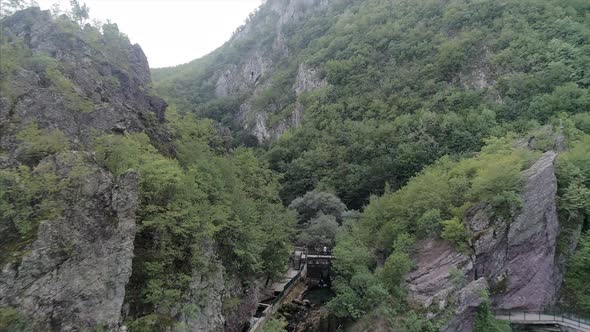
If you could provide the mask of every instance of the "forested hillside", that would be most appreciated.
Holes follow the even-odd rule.
[[[212,120],[198,120],[191,114],[181,115],[166,110],[167,104],[153,93],[147,59],[138,45],[131,45],[115,24],[82,27],[68,16],[52,17],[49,11],[30,8],[1,19],[0,52],[0,230],[0,331],[117,330],[123,323],[134,331],[161,331],[173,326],[186,330],[219,330],[225,324],[228,329],[237,330],[249,320],[262,281],[274,277],[286,268],[290,248],[289,237],[295,217],[280,203],[277,176],[247,148],[229,150],[217,132]]]
[[[299,243],[330,244],[336,232],[336,297],[329,305],[338,316],[362,320],[360,329],[388,326],[392,330],[437,330],[451,324],[451,330],[465,329],[449,319],[453,305],[433,309],[428,306],[442,293],[424,295],[422,286],[453,293],[486,289],[490,298],[472,305],[485,309],[478,311],[477,331],[501,330],[507,327],[494,321],[490,308],[537,310],[549,308],[557,302],[573,311],[588,311],[588,291],[581,281],[588,277],[587,236],[581,238],[578,252],[571,258],[581,233],[589,227],[588,165],[590,118],[590,4],[584,1],[479,1],[400,0],[268,1],[238,30],[230,41],[208,56],[178,67],[153,70],[156,90],[182,112],[213,119],[233,132],[234,145],[257,146],[259,158],[269,162],[271,168],[281,174],[281,198],[285,204],[320,198],[322,190],[337,195],[348,208],[363,210],[359,222],[338,222],[322,215],[300,221]],[[433,255],[427,248],[436,247],[454,257],[448,283],[423,286],[415,271],[432,273],[421,259]],[[513,280],[529,278],[514,271],[519,265],[546,277],[544,283],[530,279],[528,286]],[[529,285],[548,289],[543,298],[534,298]],[[536,260],[537,267],[515,262],[514,258]],[[532,191],[542,191],[546,199],[535,202]],[[501,246],[507,246],[508,257],[497,258]],[[542,217],[532,211],[536,208],[554,212]],[[531,174],[537,171],[546,174],[545,183]],[[310,236],[319,230],[326,232],[323,240]],[[560,287],[567,264],[566,289]],[[481,276],[486,278],[485,286],[475,283]],[[455,245],[447,249],[437,238]],[[540,153],[558,150],[558,157]],[[535,232],[546,234],[536,242]],[[520,239],[514,232],[531,235]]]
[[[529,311],[558,310],[590,317],[590,19],[590,2],[581,0],[266,0],[223,46],[203,58],[173,68],[149,69],[146,54],[112,23],[89,25],[88,8],[74,0],[67,15],[31,8],[17,11],[24,1],[1,1],[16,10],[0,10],[0,331],[246,331],[262,303],[275,301],[274,283],[282,280],[295,259],[294,246],[333,254],[332,275],[321,280],[331,298],[322,305],[293,301],[279,307],[264,331],[335,331],[339,325],[349,331],[476,332],[510,331],[510,325],[495,318],[495,310]]]
[[[484,137],[504,135],[508,131],[525,132],[551,120],[559,113],[579,114],[589,111],[590,57],[589,3],[582,1],[378,1],[333,0],[329,1],[268,1],[228,43],[205,58],[174,68],[153,71],[157,89],[183,112],[191,111],[215,119],[232,128],[243,128],[265,140],[272,139],[255,133],[261,123],[272,131],[273,125],[300,126],[272,143],[266,155],[272,168],[284,174],[281,194],[286,203],[315,187],[331,188],[351,207],[360,208],[367,202],[369,194],[382,194],[385,182],[395,189],[424,167],[444,155],[472,153],[482,148]],[[311,68],[316,74],[317,89],[300,92],[297,87],[309,71],[301,68]],[[244,84],[221,94],[227,72],[234,85]],[[296,115],[303,118],[303,123],[285,120]],[[257,82],[247,81],[253,72]],[[233,72],[244,71],[245,78]]]

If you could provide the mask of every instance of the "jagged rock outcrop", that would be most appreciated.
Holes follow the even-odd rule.
[[[186,331],[223,331],[225,320],[223,313],[223,295],[225,290],[224,271],[223,265],[219,261],[214,261],[207,271],[193,271],[192,281],[190,287],[192,302],[198,306],[199,310],[198,314],[185,317],[182,320]]]
[[[489,208],[480,206],[473,209],[468,216],[468,223],[471,229],[477,236],[473,244],[476,257],[475,267],[476,277],[486,277],[492,286],[494,306],[500,309],[529,310],[540,310],[553,303],[561,282],[554,273],[556,242],[559,231],[559,227],[556,203],[557,182],[555,174],[554,162],[556,154],[551,151],[546,153],[531,167],[522,173],[525,183],[522,196],[523,208],[513,220],[506,221],[493,217]]]
[[[479,279],[472,281],[459,291],[456,297],[457,301],[456,308],[454,312],[454,316],[443,331],[448,332],[472,332],[474,329],[474,322],[476,313],[478,308],[482,303],[484,299],[483,294],[488,290],[488,284],[485,278],[479,278]]]
[[[210,262],[207,267],[194,271],[190,288],[191,295],[190,304],[197,307],[197,313],[181,317],[181,323],[174,327],[180,331],[220,331],[237,332],[242,331],[249,320],[256,311],[259,300],[260,284],[253,279],[251,286],[244,280],[240,280],[239,276],[229,274],[216,254],[216,250],[212,245],[208,245],[205,254]]]
[[[423,308],[430,308],[430,317],[435,317],[434,311],[453,308],[455,314],[446,331],[472,331],[475,308],[481,304],[482,290],[489,289],[494,309],[510,310],[538,311],[554,304],[556,300],[556,295],[562,283],[562,275],[556,265],[556,242],[559,231],[559,225],[556,205],[557,183],[554,164],[556,153],[550,150],[544,154],[528,169],[522,172],[524,186],[521,196],[523,205],[513,218],[507,220],[496,215],[491,207],[485,204],[476,205],[467,213],[465,223],[473,234],[472,251],[468,253],[460,253],[444,240],[432,239],[420,241],[413,257],[417,267],[407,277],[410,301],[416,306]]]
[[[59,175],[61,181],[66,181],[82,169],[85,174],[76,180],[77,186],[63,191],[64,210],[60,217],[44,221],[39,225],[37,236],[21,259],[13,260],[3,266],[0,275],[0,307],[13,307],[30,320],[29,330],[46,331],[73,331],[100,326],[111,328],[118,326],[126,285],[130,277],[136,227],[135,213],[138,205],[138,174],[130,171],[117,178],[92,163],[92,157],[85,153],[67,153],[47,158],[41,163],[42,168],[47,168]]]
[[[327,85],[327,81],[316,68],[310,67],[304,64],[300,64],[298,68],[296,77],[292,89],[295,96],[295,102],[292,110],[286,117],[269,126],[269,118],[270,114],[280,111],[271,107],[267,110],[259,111],[253,111],[252,102],[263,93],[269,87],[268,83],[256,88],[252,97],[240,106],[240,111],[237,118],[241,122],[244,129],[248,130],[261,142],[278,139],[282,135],[290,128],[295,128],[301,125],[305,111],[303,105],[300,100],[300,96],[305,93],[318,89]]]
[[[265,142],[277,139],[289,129],[300,126],[305,112],[304,106],[300,101],[301,94],[323,87],[328,83],[323,74],[319,69],[300,61],[285,71],[283,62],[276,60],[289,57],[293,52],[287,42],[293,32],[284,30],[293,29],[292,24],[300,24],[308,17],[328,7],[329,0],[270,0],[261,6],[256,15],[251,16],[251,20],[237,30],[233,37],[222,47],[210,55],[214,69],[196,74],[198,78],[186,77],[187,83],[194,79],[210,82],[212,89],[203,96],[204,102],[234,98],[239,99],[234,120],[237,127],[256,138],[257,142]],[[167,74],[160,71],[164,87],[159,83],[163,95],[173,96],[177,93],[172,86],[167,86]],[[228,51],[232,53],[239,49],[239,57],[221,55]],[[260,99],[268,99],[267,94],[273,94],[270,101],[260,102]],[[190,108],[198,105],[186,105]],[[264,34],[264,41],[259,37]],[[276,91],[279,84],[281,91]],[[203,89],[209,90],[209,85]],[[275,99],[282,99],[278,103]]]
[[[416,264],[417,268],[409,274],[407,278],[410,302],[415,306],[424,308],[428,308],[432,305],[440,309],[447,308],[449,298],[462,287],[465,280],[471,280],[473,275],[473,264],[470,256],[464,253],[458,252],[449,242],[439,239],[428,239],[420,241],[416,244],[417,251],[412,258]]]
[[[174,329],[178,331],[209,331],[213,332],[217,331],[238,332],[243,331],[248,325],[251,318],[255,313],[261,297],[262,284],[259,280],[230,272],[224,265],[218,254],[219,250],[212,240],[203,244],[203,261],[209,262],[198,269],[193,270],[191,282],[189,288],[190,296],[187,303],[182,304],[196,308],[191,312],[182,314]]]
[[[139,177],[133,170],[117,177],[99,165],[92,154],[94,137],[106,134],[145,132],[163,153],[172,153],[167,132],[163,125],[166,102],[150,93],[151,78],[147,60],[139,45],[133,45],[112,26],[102,34],[89,26],[82,29],[65,17],[56,19],[47,11],[29,8],[1,20],[3,51],[2,60],[11,64],[1,77],[0,104],[0,170],[20,175],[25,162],[32,175],[56,178],[58,185],[55,212],[34,226],[24,239],[9,219],[2,221],[2,255],[0,279],[0,309],[14,310],[27,321],[29,331],[67,331],[94,330],[99,327],[115,329],[120,325],[122,308],[128,281],[131,276],[139,192]],[[18,134],[33,124],[43,133],[59,130],[63,135],[62,146],[57,146],[55,151],[45,151],[34,161],[22,161],[23,141]],[[4,47],[19,50],[19,58],[4,52]]]
[[[14,134],[31,122],[36,122],[40,128],[60,129],[79,149],[90,144],[97,133],[147,132],[155,144],[166,150],[172,149],[166,144],[169,139],[163,127],[155,124],[164,122],[165,101],[149,92],[150,74],[147,59],[138,45],[132,45],[123,39],[113,44],[104,37],[92,43],[86,35],[99,33],[88,26],[84,30],[70,31],[51,17],[49,11],[42,11],[38,8],[30,8],[0,20],[3,31],[17,43],[22,40],[31,56],[17,71],[6,90],[0,93],[0,148],[9,151],[14,149]],[[56,78],[49,66],[57,66],[63,78]]]

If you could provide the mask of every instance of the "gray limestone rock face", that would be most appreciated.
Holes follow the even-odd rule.
[[[117,177],[98,165],[91,152],[95,137],[106,134],[146,133],[163,153],[172,153],[168,131],[163,125],[166,102],[150,93],[151,76],[147,59],[138,45],[130,45],[123,36],[113,44],[88,26],[79,30],[74,23],[66,28],[67,22],[59,22],[47,11],[30,8],[0,20],[2,31],[19,41],[30,55],[20,61],[5,88],[0,91],[0,170],[13,170],[21,166],[18,158],[21,142],[17,133],[34,122],[41,130],[60,129],[73,151],[47,156],[37,165],[30,165],[37,173],[48,169],[60,179],[64,189],[57,194],[63,207],[58,215],[41,221],[34,235],[18,244],[25,247],[9,252],[0,267],[0,308],[11,307],[27,318],[33,331],[67,331],[94,330],[100,327],[114,329],[119,327],[126,286],[131,274],[138,203],[138,175],[133,170]],[[49,64],[57,71],[52,73],[43,64]],[[15,229],[10,229],[13,237],[19,239]],[[1,229],[3,236],[10,236],[5,229]],[[95,39],[87,38],[93,32]]]
[[[471,259],[468,255],[458,252],[448,241],[432,238],[419,241],[416,245],[416,253],[411,257],[416,264],[416,269],[409,274],[406,279],[408,283],[409,297],[409,301],[415,306],[424,308],[428,308],[433,305],[441,309],[447,308],[449,298],[462,287],[462,280],[454,280],[459,274],[462,275],[464,280],[471,280],[473,274],[472,270],[473,266]]]
[[[293,88],[297,96],[300,96],[302,93],[315,90],[324,86],[327,85],[327,81],[325,77],[321,77],[320,72],[316,68],[312,68],[304,64],[301,64],[298,69],[296,80]]]
[[[218,331],[224,331],[225,318],[223,315],[223,296],[225,291],[224,268],[220,261],[214,260],[206,271],[193,271],[192,281],[190,285],[190,290],[192,299],[191,303],[194,303],[198,308],[198,313],[188,316],[182,318],[181,329],[187,331],[209,331],[213,332]]]
[[[482,304],[484,297],[484,292],[486,292],[488,288],[488,284],[485,278],[479,278],[479,279],[472,281],[459,291],[457,298],[457,306],[455,310],[455,314],[453,318],[443,330],[445,332],[474,332],[474,322],[478,307]]]
[[[254,111],[251,105],[253,100],[265,92],[265,90],[270,84],[267,82],[256,88],[253,93],[253,96],[241,105],[238,117],[239,122],[241,122],[244,129],[248,130],[261,142],[278,139],[281,136],[290,128],[295,128],[301,125],[304,113],[304,107],[299,98],[303,93],[312,91],[323,87],[328,84],[326,78],[321,76],[318,69],[309,67],[302,63],[298,68],[297,74],[292,89],[294,91],[296,99],[291,113],[273,125],[269,125],[269,114],[281,111],[274,109],[269,109],[261,111]]]
[[[43,221],[39,227],[36,240],[27,248],[26,253],[20,260],[9,262],[3,266],[0,275],[0,307],[14,307],[27,318],[32,330],[43,331],[77,331],[102,325],[108,329],[118,326],[127,283],[131,274],[132,261],[136,228],[135,215],[138,203],[138,174],[130,171],[116,178],[93,163],[90,155],[81,153],[67,153],[46,158],[40,166],[49,167],[64,181],[82,166],[93,176],[86,176],[61,194],[65,203],[63,213],[57,218]],[[82,164],[75,161],[82,160]]]
[[[256,280],[246,283],[242,276],[228,273],[217,254],[216,246],[211,242],[204,245],[204,255],[209,263],[205,266],[192,272],[192,280],[189,287],[190,297],[189,304],[196,308],[195,312],[188,314],[183,314],[175,328],[176,331],[191,331],[214,332],[218,331],[235,332],[243,331],[246,324],[256,311],[260,296],[260,283]]]
[[[96,134],[130,132],[145,132],[164,150],[172,150],[168,145],[169,135],[160,124],[164,122],[165,101],[150,92],[151,76],[146,56],[138,45],[118,43],[116,48],[103,49],[108,41],[100,40],[92,44],[88,41],[84,30],[64,33],[62,26],[52,18],[49,11],[42,11],[37,8],[30,8],[0,20],[2,30],[24,41],[25,45],[32,53],[32,58],[16,71],[15,76],[10,82],[10,98],[7,91],[0,91],[0,148],[6,151],[12,151],[14,146],[9,137],[34,121],[41,128],[60,129],[80,150],[91,144]],[[71,85],[71,89],[58,85],[42,65],[35,65],[34,56],[38,59],[52,59],[56,63],[63,78]]]
[[[522,195],[523,207],[514,219],[506,221],[494,219],[489,207],[477,206],[468,213],[468,224],[473,232],[477,234],[473,245],[476,256],[475,268],[477,277],[486,277],[491,284],[494,306],[500,309],[523,310],[540,310],[553,303],[561,282],[555,274],[555,259],[556,241],[559,229],[556,201],[557,184],[554,165],[556,154],[549,150],[534,165],[522,173],[525,183]]]
[[[291,0],[287,1],[270,1],[265,5],[274,13],[271,24],[276,25],[273,46],[264,52],[265,48],[253,47],[241,55],[239,60],[226,64],[224,68],[213,73],[211,79],[215,84],[215,96],[221,98],[230,96],[244,98],[236,117],[237,122],[260,142],[265,142],[277,139],[285,133],[288,129],[300,126],[303,118],[304,108],[299,98],[302,93],[312,91],[327,85],[327,80],[323,77],[318,69],[310,67],[302,63],[298,66],[291,90],[295,97],[294,105],[266,105],[264,109],[253,107],[254,101],[273,86],[273,60],[278,52],[286,55],[289,51],[284,42],[283,27],[291,22],[300,20],[323,8],[328,4],[329,0]],[[247,24],[231,39],[229,44],[247,40],[252,31],[252,24]],[[278,121],[272,115],[282,112],[287,107],[292,107],[292,111],[284,113]]]

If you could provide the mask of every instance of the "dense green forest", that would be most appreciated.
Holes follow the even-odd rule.
[[[140,86],[143,99],[158,94],[169,103],[162,121],[149,113],[143,130],[92,132],[90,142],[80,142],[51,125],[13,123],[1,155],[15,160],[0,164],[0,228],[9,234],[0,240],[0,264],[20,264],[44,221],[62,218],[67,207],[74,202],[83,179],[99,168],[118,180],[132,170],[139,175],[139,202],[131,279],[125,286],[126,324],[132,331],[182,329],[181,318],[200,315],[206,295],[190,293],[195,272],[215,277],[222,267],[222,284],[237,276],[240,294],[224,292],[223,314],[237,307],[253,279],[266,284],[285,273],[294,244],[311,250],[332,249],[335,259],[334,297],[326,306],[338,319],[371,330],[376,323],[400,331],[439,331],[453,316],[453,306],[436,313],[436,319],[427,319],[425,310],[409,304],[406,277],[416,266],[412,258],[417,241],[436,237],[451,243],[456,252],[470,254],[475,236],[465,222],[467,211],[480,203],[490,207],[494,217],[507,223],[522,209],[523,172],[548,150],[560,150],[556,162],[559,232],[557,255],[567,252],[571,238],[581,233],[577,250],[565,257],[565,282],[559,305],[568,311],[590,316],[590,64],[590,2],[583,0],[398,0],[332,0],[306,14],[306,18],[290,20],[277,29],[278,14],[271,5],[286,6],[289,0],[268,1],[258,9],[225,45],[205,57],[177,67],[152,70],[155,86]],[[94,102],[76,86],[66,60],[32,52],[27,41],[6,31],[0,35],[0,97],[12,105],[19,102],[19,74],[33,72],[45,88],[63,97],[66,111],[89,115],[97,110]],[[130,73],[128,38],[113,24],[81,27],[89,12],[84,5],[73,19],[64,16],[54,17],[59,33],[109,57],[88,60],[107,63],[121,72]],[[247,87],[222,97],[216,94],[216,85],[222,72],[253,54],[270,62],[258,88]],[[266,112],[269,127],[289,117],[298,105],[304,109],[303,122],[275,140],[260,141],[238,119],[246,101],[251,113]],[[476,331],[507,331],[509,327],[493,318],[492,289],[483,295],[475,320]],[[326,84],[297,96],[294,87],[300,67],[315,68]],[[13,307],[1,307],[0,329],[26,329],[27,322]],[[104,89],[118,91],[127,76],[108,75],[99,82]],[[287,325],[281,320],[271,320],[266,329],[280,331]],[[65,178],[57,164],[74,165]],[[454,270],[453,281],[461,285],[466,277]],[[61,254],[68,258],[73,249],[64,243]]]
[[[349,1],[337,1],[302,21],[289,23],[282,29],[290,55],[286,58],[268,45],[272,36],[272,12],[263,6],[250,23],[254,31],[242,38],[230,42],[207,57],[170,70],[155,71],[156,88],[184,112],[193,111],[225,123],[237,112],[242,96],[215,98],[212,73],[254,47],[275,60],[269,88],[259,95],[261,108],[275,112],[277,116],[293,107],[292,85],[298,64],[303,63],[320,69],[330,83],[324,89],[310,93],[304,98],[305,110],[304,125],[272,144],[264,155],[273,169],[283,174],[281,196],[286,203],[314,188],[331,188],[351,208],[361,208],[372,194],[382,194],[386,182],[395,190],[416,173],[442,156],[472,153],[481,149],[487,136],[502,136],[509,131],[526,132],[564,112],[575,114],[587,112],[590,108],[589,5],[584,1],[376,1]]]
[[[215,97],[216,73],[254,49],[273,60],[272,73],[265,78],[266,89],[254,95],[253,109],[270,112],[276,121],[292,112],[296,101],[293,86],[300,63],[318,69],[329,84],[302,97],[305,113],[302,126],[290,130],[276,141],[259,145],[256,153],[280,174],[280,195],[285,204],[319,195],[321,191],[334,193],[349,208],[363,210],[359,222],[343,222],[327,212],[301,219],[299,242],[320,246],[336,242],[337,297],[329,304],[337,315],[357,319],[377,310],[390,318],[392,326],[413,330],[434,330],[440,327],[407,312],[402,278],[414,266],[408,255],[415,240],[434,234],[454,243],[459,250],[466,250],[471,237],[462,222],[466,209],[481,201],[493,205],[498,214],[509,216],[520,207],[521,173],[542,152],[554,147],[546,125],[569,138],[570,151],[559,156],[560,219],[566,232],[582,225],[585,230],[589,228],[588,181],[590,118],[590,3],[583,1],[489,1],[426,1],[340,0],[318,9],[304,20],[289,22],[278,32],[272,29],[277,14],[265,5],[248,21],[248,34],[233,39],[207,57],[173,68],[153,71],[157,90],[181,111],[214,119],[235,131],[236,144],[253,144],[234,118],[249,91],[225,97]],[[584,281],[588,279],[588,236],[584,236],[568,270],[567,289],[571,290],[571,306],[588,313],[590,295]],[[536,153],[511,148],[517,138],[529,135],[537,137]],[[479,329],[504,330],[482,312]],[[289,56],[272,43],[279,33]],[[327,235],[322,240],[309,235],[320,230]],[[376,257],[388,257],[382,267],[377,268]]]
[[[290,250],[289,238],[294,220],[293,214],[283,207],[278,197],[278,185],[276,176],[256,159],[251,150],[239,149],[227,155],[211,121],[196,121],[192,115],[180,116],[170,115],[170,123],[175,134],[175,146],[178,152],[175,159],[166,158],[154,148],[145,134],[100,136],[96,141],[96,152],[98,161],[115,174],[120,174],[131,168],[139,171],[141,175],[140,231],[136,239],[136,255],[140,258],[134,261],[134,273],[126,296],[138,320],[129,324],[133,328],[154,328],[153,324],[170,319],[179,311],[185,314],[197,312],[197,308],[190,304],[188,291],[193,271],[198,270],[206,274],[217,268],[213,263],[213,252],[217,252],[230,273],[238,273],[243,276],[264,275],[272,279],[285,271]]]
[[[103,75],[90,71],[84,73],[100,83],[103,91],[119,91],[137,83],[132,60],[129,40],[113,22],[97,26],[85,25],[59,13],[47,22],[56,30],[53,42],[60,46],[63,39],[71,58],[55,58],[46,53],[33,51],[29,41],[3,26],[0,36],[0,106],[11,105],[10,113],[0,113],[0,136],[4,150],[0,148],[0,262],[3,266],[20,263],[31,252],[30,245],[37,240],[41,224],[69,218],[68,209],[82,201],[85,179],[103,169],[117,180],[134,171],[139,175],[139,205],[136,218],[137,228],[134,243],[133,272],[124,297],[129,309],[126,324],[135,331],[162,330],[177,324],[180,316],[196,316],[206,303],[195,303],[190,286],[196,270],[207,276],[217,273],[228,278],[238,275],[245,284],[251,278],[275,278],[286,270],[292,246],[290,240],[296,215],[283,206],[278,194],[278,176],[248,148],[229,149],[218,133],[214,121],[196,118],[193,114],[180,115],[170,106],[166,111],[166,120],[158,121],[153,114],[145,114],[149,130],[106,133],[87,126],[82,119],[79,125],[91,139],[83,141],[64,132],[62,123],[50,126],[12,116],[15,105],[23,99],[23,87],[49,90],[68,108],[55,111],[52,99],[34,100],[52,114],[72,114],[73,118],[96,112],[97,105],[105,106],[105,99],[98,102],[79,86],[71,73],[80,44],[87,48],[87,62],[95,61],[119,71],[119,75]],[[0,309],[0,330],[29,331],[32,327],[16,309],[3,303]],[[66,260],[76,256],[77,242],[52,244]],[[30,73],[44,83],[42,87],[29,87],[22,80],[23,73]],[[137,98],[149,98],[149,87],[141,87],[143,93]],[[164,132],[168,139],[164,140],[152,135],[155,131]],[[25,20],[39,13],[31,10],[22,14]]]

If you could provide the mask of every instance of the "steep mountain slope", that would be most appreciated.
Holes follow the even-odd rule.
[[[213,118],[234,129],[243,142],[252,143],[244,132],[255,136],[259,142],[273,141],[288,128],[302,126],[272,145],[268,157],[274,170],[284,173],[282,195],[286,203],[317,186],[334,189],[349,207],[361,208],[371,194],[381,194],[386,181],[395,189],[423,167],[444,155],[478,151],[483,146],[483,138],[511,130],[526,131],[562,112],[588,112],[589,54],[588,4],[583,1],[439,1],[269,0],[229,42],[208,56],[185,65],[154,71],[157,90],[182,111],[191,111]],[[568,103],[557,102],[567,97]]]
[[[351,328],[360,330],[465,331],[504,331],[508,327],[494,320],[491,309],[539,310],[575,303],[569,310],[583,310],[588,295],[574,295],[571,288],[589,275],[582,267],[588,258],[586,244],[571,258],[583,231],[589,228],[588,185],[587,155],[590,112],[590,4],[582,1],[341,0],[268,0],[229,41],[209,56],[178,67],[153,70],[156,89],[180,111],[214,119],[233,131],[238,144],[259,145],[260,156],[282,175],[281,197],[286,204],[314,189],[336,193],[349,208],[364,209],[359,221],[342,225],[336,247],[336,298],[328,305],[337,316],[359,321]],[[565,273],[574,278],[562,289]]]
[[[146,57],[111,23],[95,29],[32,7],[0,20],[0,234],[0,330],[63,330],[200,331],[243,331],[269,285],[285,271],[293,240],[320,247],[334,244],[335,296],[314,320],[319,325],[325,312],[336,316],[352,330],[467,331],[506,331],[508,327],[494,318],[493,309],[542,310],[557,305],[589,314],[590,236],[581,234],[590,228],[590,6],[587,1],[333,0],[267,0],[227,44],[205,58],[174,68],[153,70],[157,90],[172,106],[153,93]]]
[[[103,35],[89,28],[84,31],[67,19],[53,20],[49,13],[33,8],[2,19],[0,117],[0,178],[2,271],[0,277],[0,303],[3,308],[13,307],[25,317],[31,318],[29,329],[69,330],[100,325],[111,326],[118,324],[125,293],[125,287],[130,277],[136,229],[139,188],[138,175],[133,170],[116,176],[101,168],[90,151],[93,137],[107,133],[146,132],[165,150],[170,150],[167,131],[160,125],[166,105],[163,100],[149,93],[150,74],[147,61],[139,46],[132,46],[113,28]]]
[[[131,43],[113,24],[105,24],[99,29],[86,24],[83,28],[66,16],[52,17],[49,11],[30,8],[0,19],[0,233],[0,330],[35,331],[118,330],[123,324],[134,330],[241,331],[254,313],[265,281],[286,270],[289,252],[288,238],[294,218],[279,202],[276,176],[247,149],[228,150],[211,121],[198,121],[193,117],[166,112],[166,103],[152,92],[148,63],[140,47]]]

